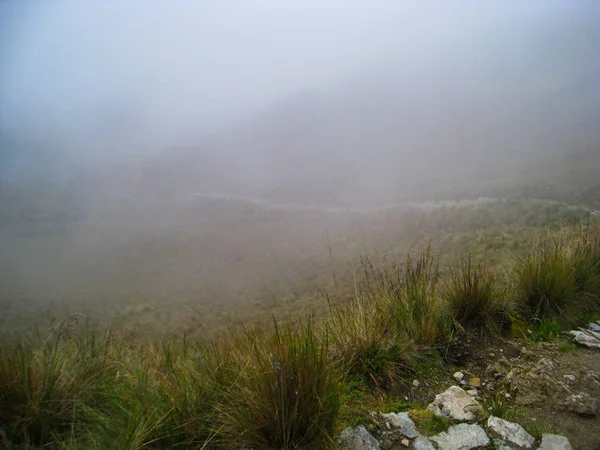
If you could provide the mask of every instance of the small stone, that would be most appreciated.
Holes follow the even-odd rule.
[[[428,437],[421,435],[416,438],[413,442],[413,446],[414,450],[435,450],[435,448],[431,442]]]
[[[528,449],[533,447],[535,440],[533,437],[518,424],[510,422],[494,416],[490,416],[487,423],[488,428],[492,434],[511,444],[513,444],[519,447]]]
[[[544,434],[539,447],[538,450],[573,450],[568,439],[564,436],[551,434]]]
[[[477,388],[481,387],[482,384],[480,379],[476,377],[473,377],[469,379],[469,385],[473,387]]]
[[[410,441],[407,439],[405,438],[401,440],[401,444],[406,447],[408,447],[410,445]]]
[[[566,374],[565,376],[564,374],[564,378],[565,378],[570,381],[575,381],[576,377],[574,375],[570,374]]]
[[[363,425],[360,425],[355,428],[348,427],[341,433],[337,441],[338,446],[345,450],[379,450],[380,448],[378,441],[369,433]]]
[[[511,394],[509,393],[505,393],[505,397],[506,399],[510,399],[511,398]]]
[[[473,397],[477,397],[478,395],[478,391],[475,389],[471,389],[473,390],[467,390],[466,392],[469,396]]]
[[[493,358],[497,356],[496,355],[495,353],[489,353],[489,356]]]
[[[431,441],[437,444],[439,450],[468,450],[479,447],[483,447],[489,445],[490,441],[485,432],[479,425],[463,423],[449,428],[447,432],[443,432],[435,436],[431,437]]]
[[[467,384],[465,380],[461,380],[460,382],[460,386],[461,385],[463,386]]]
[[[457,381],[459,381],[463,380],[464,376],[464,374],[462,372],[458,371],[453,374],[453,378]]]
[[[420,387],[420,383],[419,381],[415,379],[412,383],[415,388],[416,388]]]

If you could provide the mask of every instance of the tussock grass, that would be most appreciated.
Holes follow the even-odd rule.
[[[227,443],[259,448],[291,449],[330,442],[340,405],[341,387],[338,376],[328,359],[328,339],[327,334],[319,338],[310,321],[305,325],[299,324],[280,329],[276,324],[273,333],[249,335],[248,364],[239,380],[239,386],[231,392],[232,396],[222,405],[220,410],[223,422],[223,432]]]
[[[528,253],[515,255],[513,280],[517,302],[522,306],[524,319],[536,321],[557,321],[567,327],[576,323],[600,305],[600,241],[598,227],[593,228],[567,228],[558,235],[539,242]]]
[[[536,243],[530,251],[514,255],[512,270],[507,271],[510,278],[498,278],[484,266],[466,258],[442,280],[431,246],[404,264],[363,259],[363,279],[355,285],[355,294],[347,304],[330,309],[330,315],[320,323],[296,321],[270,330],[258,327],[202,345],[186,338],[144,342],[79,326],[75,316],[48,333],[16,339],[0,338],[0,444],[10,448],[88,448],[92,449],[193,448],[326,448],[333,444],[333,434],[344,423],[353,423],[360,418],[355,411],[383,405],[376,397],[393,391],[410,373],[429,374],[437,345],[451,340],[454,324],[475,325],[494,334],[513,321],[512,333],[520,332],[532,340],[552,339],[558,332],[600,309],[600,229],[591,225],[561,230]],[[445,425],[422,411],[410,411],[426,431]],[[498,402],[489,405],[498,416],[514,414],[508,403]],[[518,311],[521,319],[512,321],[514,312]]]
[[[515,308],[511,301],[507,298],[497,277],[488,270],[484,262],[474,263],[469,255],[460,262],[458,267],[451,270],[444,289],[444,297],[448,304],[448,307],[455,322],[462,327],[477,328],[482,332],[486,332],[497,335],[509,327],[515,314]]]
[[[72,332],[69,328],[73,321],[55,328],[46,338],[10,340],[6,338],[0,343],[0,425],[2,433],[11,444],[25,446],[31,445],[42,446],[55,441],[57,437],[66,438],[76,432],[76,428],[93,420],[88,411],[92,408],[104,408],[108,401],[107,394],[119,371],[114,358],[115,351],[111,344],[109,335],[99,336],[92,332],[80,335]]]
[[[421,252],[415,260],[408,256],[404,272],[404,278],[402,284],[390,292],[391,314],[395,326],[406,332],[410,339],[418,345],[431,346],[449,338],[451,331],[451,321],[446,306],[438,292],[439,282],[439,267],[433,254],[431,244],[425,251]]]
[[[377,296],[369,296],[363,297],[357,296],[354,300],[344,307],[332,312],[327,322],[332,343],[332,352],[334,359],[341,368],[351,377],[359,376],[372,385],[389,390],[403,381],[403,376],[409,368],[414,351],[411,341],[405,334],[399,333],[396,327],[389,326],[388,303]]]

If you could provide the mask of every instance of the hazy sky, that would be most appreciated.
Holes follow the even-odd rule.
[[[574,14],[580,17],[600,12],[597,1],[506,1],[500,2],[466,1],[441,2],[375,1],[153,1],[19,0],[0,2],[0,121],[17,128],[27,126],[60,134],[96,132],[117,125],[142,130],[146,136],[169,139],[184,136],[195,136],[250,114],[297,92],[334,83],[394,61],[411,61],[436,52],[443,58],[453,51],[453,44],[470,38],[486,40],[486,29],[521,30],[532,25],[569,24]]]

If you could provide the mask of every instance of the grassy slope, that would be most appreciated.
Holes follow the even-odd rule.
[[[5,338],[0,359],[1,436],[4,441],[31,448],[46,444],[68,447],[104,448],[181,447],[234,447],[241,445],[269,448],[327,446],[340,427],[360,419],[365,408],[399,408],[390,395],[417,373],[426,373],[441,362],[438,352],[464,324],[476,322],[482,329],[496,332],[529,320],[561,320],[561,307],[578,313],[563,324],[572,324],[600,307],[600,240],[597,228],[564,228],[557,219],[544,234],[535,219],[525,219],[509,204],[506,224],[493,223],[498,208],[475,209],[471,224],[478,224],[471,236],[475,240],[493,236],[492,230],[505,230],[499,244],[481,252],[492,254],[508,276],[500,277],[493,265],[489,269],[463,264],[443,271],[432,248],[404,263],[387,260],[363,260],[352,299],[315,323],[294,320],[278,329],[271,327],[247,328],[206,346],[185,337],[154,341],[119,333],[95,333],[72,316],[69,322],[39,337]],[[446,247],[455,250],[462,240],[453,241],[457,227],[465,230],[464,215],[444,211],[435,219],[446,224]],[[497,278],[494,297],[487,292],[490,277]],[[503,239],[519,229],[522,241]],[[531,241],[525,237],[538,235],[540,241],[531,252]],[[522,227],[521,220],[533,221],[534,226]],[[572,220],[570,208],[562,219]],[[590,310],[580,309],[584,298]],[[475,316],[464,311],[476,309]]]

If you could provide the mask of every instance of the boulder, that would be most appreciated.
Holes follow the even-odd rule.
[[[366,429],[362,424],[353,429],[354,428],[349,427],[342,431],[337,441],[339,447],[345,450],[379,450],[380,446],[378,442]]]
[[[436,396],[435,400],[426,408],[430,411],[439,416],[458,421],[476,421],[484,417],[484,411],[482,406],[474,399],[470,396],[461,388],[457,386],[452,386],[442,393]]]
[[[449,428],[447,432],[443,432],[430,438],[438,446],[439,450],[468,450],[489,445],[490,441],[485,432],[484,429],[477,425],[463,423]]]
[[[535,440],[526,430],[518,424],[510,422],[494,416],[490,416],[487,422],[487,426],[490,434],[501,439],[506,442],[519,448],[528,449],[533,448]]]
[[[542,437],[541,443],[538,450],[573,450],[568,439],[564,436],[551,434],[544,434]]]

